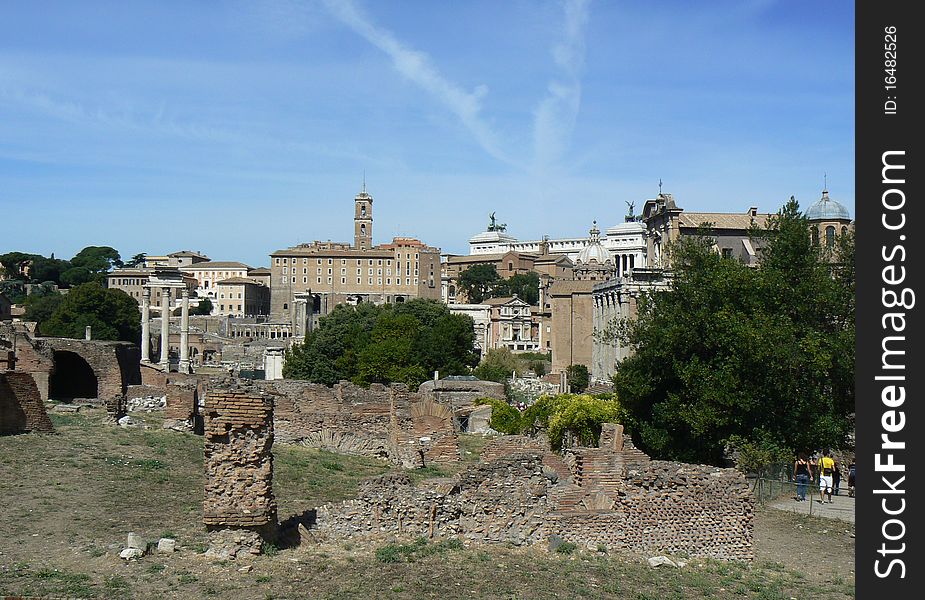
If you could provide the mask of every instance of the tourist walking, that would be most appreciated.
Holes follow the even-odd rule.
[[[833,477],[833,491],[834,495],[838,496],[840,488],[840,483],[842,475],[839,463],[836,461],[834,466]]]
[[[813,478],[812,467],[804,453],[800,453],[794,464],[794,478],[796,482],[797,501],[806,501],[806,494],[809,483]]]
[[[819,487],[821,502],[825,502],[824,496],[827,496],[828,503],[832,503],[833,481],[835,466],[835,460],[831,456],[831,451],[826,449],[823,454],[818,463],[819,477]]]
[[[848,493],[849,497],[854,497],[855,493],[856,473],[856,465],[853,461],[848,468]]]

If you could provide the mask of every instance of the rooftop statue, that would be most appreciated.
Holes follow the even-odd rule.
[[[506,224],[501,223],[497,223],[496,220],[495,212],[490,213],[490,223],[487,230],[490,231],[495,231],[502,232],[506,231]]]

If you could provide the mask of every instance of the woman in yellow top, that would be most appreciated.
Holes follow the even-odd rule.
[[[827,448],[818,462],[818,468],[820,476],[820,497],[824,494],[828,496],[828,503],[832,503],[833,478],[835,467],[835,461],[831,456],[831,452]]]

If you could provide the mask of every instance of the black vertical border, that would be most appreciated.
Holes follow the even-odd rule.
[[[884,307],[883,289],[925,291],[921,286],[923,199],[920,195],[921,153],[917,145],[922,134],[921,119],[917,118],[923,110],[918,79],[924,77],[922,56],[925,24],[912,14],[921,4],[913,2],[857,0],[855,22],[856,81],[856,241],[857,241],[856,450],[859,482],[856,507],[856,585],[858,598],[889,598],[889,600],[925,597],[921,544],[925,542],[918,524],[918,512],[924,509],[918,491],[924,458],[925,425],[922,420],[923,338],[916,336],[921,322],[919,304],[925,297],[916,294],[916,305],[910,309]],[[905,441],[906,449],[881,450],[884,411],[891,410],[881,401],[882,388],[889,382],[877,381],[877,375],[904,373],[905,403],[895,409],[904,411],[906,422],[902,431],[890,434],[891,439]],[[886,371],[881,368],[883,336],[904,335],[883,327],[883,314],[905,311],[904,371]],[[900,498],[905,498],[905,511],[894,517],[904,522],[904,538],[891,542],[884,537],[883,524],[892,516],[886,515],[882,503],[885,497],[892,511],[900,506]],[[905,165],[904,177],[894,170],[894,178],[903,177],[903,184],[884,185],[881,176],[883,152],[904,151],[906,155],[892,159]],[[886,90],[886,28],[896,27],[896,90]],[[896,463],[905,464],[905,479],[901,485],[896,486],[897,473],[875,472],[875,454],[892,453]],[[904,208],[894,211],[884,210],[882,196],[887,189],[901,188],[906,198]],[[890,264],[905,267],[905,281],[899,285],[884,285],[883,269]],[[875,571],[878,559],[881,572],[888,570],[889,560],[899,558],[905,566],[905,578],[896,564],[888,577],[879,577]],[[886,495],[875,492],[886,487],[881,477],[887,475],[896,487],[902,487],[904,494]],[[905,225],[902,230],[890,231],[882,224],[885,212],[894,225],[904,212]],[[882,544],[898,550],[905,543],[904,552],[881,555]],[[891,261],[886,259],[897,245],[905,249],[905,261],[900,260],[902,253],[898,251]],[[895,523],[888,526],[887,533],[895,536],[903,529]],[[887,114],[886,100],[896,100],[895,114]]]

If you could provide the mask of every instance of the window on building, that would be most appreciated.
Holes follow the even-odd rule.
[[[731,248],[722,248],[722,257],[727,259],[731,259],[733,256],[733,252]]]
[[[826,247],[833,247],[835,243],[835,227],[830,225],[826,227],[825,235],[826,241]]]
[[[814,246],[818,246],[819,244],[819,232],[818,227],[814,226],[812,227],[811,228],[811,232],[812,242]]]

